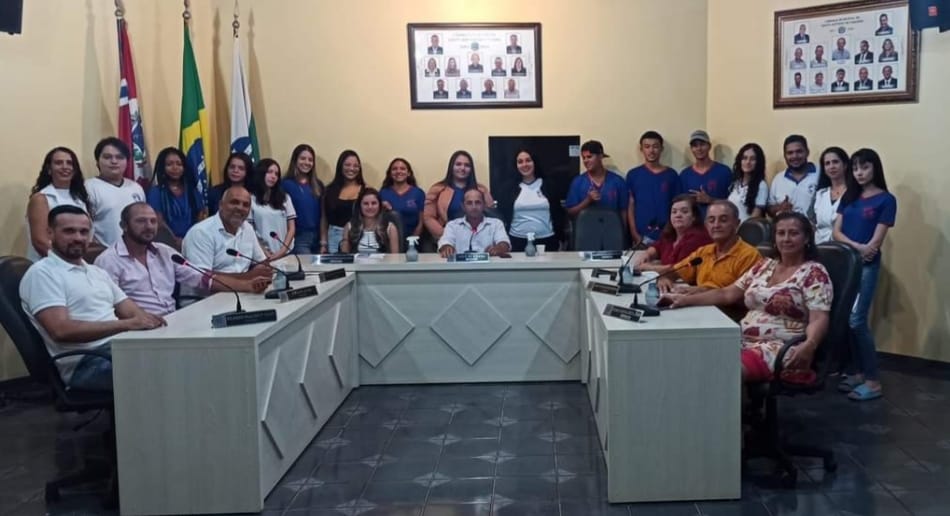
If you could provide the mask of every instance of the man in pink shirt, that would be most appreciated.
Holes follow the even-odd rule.
[[[229,290],[222,282],[212,281],[210,277],[188,267],[174,263],[170,257],[179,253],[168,245],[154,241],[158,228],[158,216],[152,207],[142,201],[125,206],[121,214],[120,225],[123,231],[122,237],[100,254],[94,264],[105,270],[114,282],[140,307],[147,312],[156,315],[166,315],[176,310],[176,302],[173,296],[176,282],[206,292]],[[226,283],[238,291],[259,293],[264,291],[269,284],[269,278],[257,277],[250,279],[228,277]]]

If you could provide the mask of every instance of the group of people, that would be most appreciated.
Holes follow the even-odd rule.
[[[294,149],[286,173],[273,158],[255,162],[240,152],[227,157],[222,182],[209,190],[206,204],[184,154],[170,147],[157,155],[153,185],[146,194],[140,185],[122,176],[131,153],[121,140],[106,137],[94,148],[98,176],[84,180],[75,152],[55,147],[45,158],[28,205],[31,267],[21,283],[22,303],[54,354],[73,346],[96,347],[121,331],[158,327],[182,301],[221,289],[263,293],[273,274],[267,263],[291,253],[400,252],[402,237],[428,235],[442,256],[471,251],[500,255],[524,250],[530,240],[553,251],[562,248],[568,219],[591,207],[616,211],[625,222],[631,243],[647,249],[634,266],[663,272],[679,270],[659,283],[666,302],[676,306],[711,303],[727,307],[745,300],[743,368],[745,377],[758,380],[771,374],[771,359],[789,332],[808,336],[789,356],[788,375],[804,372],[826,326],[831,294],[827,273],[815,260],[816,243],[837,240],[858,249],[865,261],[860,294],[850,320],[855,336],[854,371],[840,385],[858,400],[881,396],[872,337],[866,320],[877,282],[882,242],[896,215],[896,199],[887,191],[881,160],[873,150],[862,149],[849,156],[842,148],[830,147],[820,154],[819,169],[809,162],[808,140],[798,134],[787,137],[783,147],[787,169],[766,184],[764,150],[754,142],[741,146],[732,168],[712,160],[710,135],[700,129],[689,136],[694,163],[679,173],[661,163],[664,140],[655,130],[644,133],[638,142],[645,163],[630,170],[625,178],[605,168],[603,144],[592,139],[580,147],[585,171],[573,179],[566,193],[549,181],[531,149],[515,152],[511,182],[496,187],[497,199],[477,179],[472,155],[461,149],[450,155],[445,176],[426,191],[419,188],[408,160],[392,159],[380,190],[365,185],[359,155],[350,149],[339,154],[333,179],[327,186],[316,177],[314,148],[303,143]],[[774,216],[777,259],[763,261],[756,249],[739,239],[737,231],[743,219]],[[69,386],[98,389],[107,383],[107,362],[92,356],[58,363]],[[163,231],[172,237],[166,244],[155,241]],[[696,256],[703,259],[698,267],[687,266]],[[179,249],[187,263],[173,260]],[[83,258],[97,254],[92,267]]]

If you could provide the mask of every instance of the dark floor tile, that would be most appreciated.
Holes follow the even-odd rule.
[[[443,453],[445,457],[477,457],[496,452],[499,450],[499,443],[497,439],[485,438],[479,439],[466,439],[445,445]]]
[[[560,455],[590,455],[595,456],[602,455],[602,451],[599,440],[596,436],[571,436],[571,437],[555,442],[556,449],[556,453]]]
[[[597,435],[597,430],[595,420],[591,418],[579,418],[575,419],[554,419],[554,427],[556,431],[578,436],[582,436]]]
[[[629,505],[631,516],[695,516],[699,513],[695,503],[685,502],[671,502],[669,503],[637,503]]]
[[[313,482],[300,481],[278,484],[265,499],[264,504],[264,508],[278,510],[286,509],[291,506],[294,499],[303,486],[319,486],[323,484],[314,480]]]
[[[829,515],[837,512],[831,500],[824,493],[797,493],[793,491],[769,493],[763,496],[763,502],[773,516],[800,515]]]
[[[363,498],[377,505],[402,504],[424,504],[429,486],[411,482],[372,482],[367,485]]]
[[[424,516],[491,516],[491,506],[489,503],[465,504],[428,503],[425,508]]]
[[[547,502],[525,503],[518,502],[509,504],[502,504],[492,509],[491,516],[559,516],[560,512],[560,508],[556,502]]]
[[[315,507],[311,508],[286,510],[286,512],[276,513],[273,516],[345,516],[350,516],[353,514],[352,509],[346,508],[330,508]]]
[[[556,484],[540,478],[518,477],[501,477],[496,479],[494,488],[496,494],[504,497],[510,500],[515,500],[523,502],[532,501],[548,501],[556,499]]]
[[[452,480],[431,486],[428,496],[428,503],[469,504],[490,504],[492,497],[493,479],[489,478],[482,479],[464,479]]]
[[[405,440],[393,440],[385,449],[385,454],[400,460],[426,460],[437,457],[441,452],[441,444],[427,441]]]
[[[518,404],[505,402],[502,412],[504,416],[520,420],[533,420],[552,421],[552,411],[540,408],[535,403],[527,404]]]
[[[362,507],[355,508],[353,512],[354,516],[422,516],[424,505],[388,505],[386,506],[377,506],[372,508]]]
[[[461,421],[453,419],[453,420],[444,431],[448,433],[464,439],[477,438],[498,438],[502,427],[496,424],[488,424],[483,421]],[[492,416],[497,419],[498,416]]]
[[[558,475],[557,484],[558,496],[560,500],[607,500],[607,476],[589,475],[576,476],[572,475],[562,476]]]
[[[320,463],[349,462],[358,462],[374,455],[381,454],[386,445],[386,442],[360,441],[354,441],[346,444],[329,448],[322,457]]]
[[[851,516],[909,516],[910,514],[899,500],[884,489],[877,489],[870,491],[857,491],[845,493],[833,493],[829,496],[835,505],[844,515]]]
[[[601,455],[577,455],[557,454],[556,459],[558,469],[569,471],[575,474],[580,475],[597,474],[605,476],[607,472],[604,457]]]
[[[913,490],[899,491],[894,493],[902,503],[910,512],[916,516],[946,516],[948,507],[950,507],[950,490],[939,489],[941,490]]]
[[[322,463],[311,476],[316,479],[327,483],[350,482],[365,482],[373,472],[373,466],[357,462],[355,463]]]
[[[553,455],[555,452],[555,444],[550,438],[551,432],[547,432],[547,440],[540,438],[544,434],[512,438],[502,438],[501,443],[501,447],[507,451],[516,455],[522,456]]]
[[[293,510],[316,508],[332,508],[358,498],[364,487],[364,482],[345,483],[314,485],[305,485],[301,486],[296,496],[293,500],[289,508]]]
[[[879,446],[857,446],[850,449],[849,455],[858,463],[865,467],[885,467],[893,465],[901,465],[913,459],[904,446],[888,444]]]
[[[443,435],[448,432],[446,425],[410,425],[398,426],[393,432],[392,437],[393,440],[427,440],[436,436]]]
[[[426,409],[408,409],[401,414],[400,418],[410,422],[412,425],[447,425],[451,417],[451,413],[438,409],[424,408]]]
[[[770,516],[770,513],[764,504],[758,501],[723,501],[719,502],[698,502],[697,507],[701,516]]]
[[[622,516],[629,515],[633,505],[619,504],[610,504],[604,501],[588,501],[572,500],[570,501],[562,501],[560,504],[561,516]]]
[[[523,476],[534,477],[538,477],[542,474],[555,470],[555,465],[554,454],[549,455],[533,456],[518,456],[507,461],[501,463],[497,465],[496,475],[500,477],[518,477]]]
[[[807,479],[814,483],[818,488],[828,493],[841,492],[865,491],[879,486],[876,480],[864,469],[854,464],[840,463],[835,472],[827,472],[821,467],[803,469]]]
[[[468,478],[481,478],[494,476],[495,472],[495,465],[491,462],[476,458],[464,458],[442,457],[439,462],[437,470],[439,473],[453,479]],[[499,466],[509,463],[517,459],[513,459],[500,464]]]
[[[410,481],[422,476],[433,472],[436,465],[437,459],[434,457],[427,460],[420,461],[409,458],[377,466],[372,480],[374,482]]]
[[[536,436],[553,431],[554,427],[551,421],[525,420],[517,420],[516,423],[505,426],[501,429],[501,437],[502,441],[509,439],[517,439]]]
[[[916,461],[910,461],[900,465],[882,467],[868,468],[869,473],[886,488],[890,490],[950,489],[950,476],[945,472],[933,472],[923,465]]]

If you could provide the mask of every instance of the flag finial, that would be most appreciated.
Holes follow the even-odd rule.
[[[233,31],[233,35],[236,39],[238,36],[238,31],[240,27],[239,16],[239,11],[238,0],[235,0],[234,5],[234,11],[233,16],[234,18],[232,24]]]
[[[115,14],[116,18],[121,19],[124,17],[125,8],[122,0],[115,0],[114,2],[116,7]]]
[[[183,18],[186,22],[191,18],[190,7],[190,0],[184,0],[184,10],[182,14]]]

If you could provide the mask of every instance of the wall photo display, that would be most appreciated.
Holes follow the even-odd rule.
[[[918,97],[919,32],[911,30],[908,0],[872,1],[859,1],[775,12],[775,27],[773,104],[775,108],[905,101],[916,101]]]
[[[542,107],[541,50],[541,27],[539,23],[479,23],[471,24],[422,23],[407,24],[411,109],[446,109]]]

